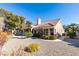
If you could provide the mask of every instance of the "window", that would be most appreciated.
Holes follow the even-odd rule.
[[[44,29],[44,35],[48,35],[48,29]]]

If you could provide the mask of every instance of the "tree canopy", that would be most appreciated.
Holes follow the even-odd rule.
[[[79,24],[77,24],[73,23],[69,25],[65,25],[63,26],[65,30],[65,32],[67,32],[71,31],[76,32],[78,29],[79,31]]]
[[[5,17],[6,18],[5,23],[6,23],[6,27],[7,29],[11,29],[12,31],[12,29],[21,28],[22,27],[22,23],[24,23],[25,18],[23,16],[19,16],[15,14],[13,14],[13,13],[6,10],[2,8],[0,8],[0,17]]]

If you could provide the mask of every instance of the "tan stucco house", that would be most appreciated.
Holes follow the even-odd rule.
[[[64,29],[60,19],[56,19],[47,21],[42,23],[40,18],[37,19],[37,24],[33,26],[32,25],[32,29],[33,33],[36,33],[37,30],[41,31],[43,35],[50,35],[48,36],[56,34],[62,35],[64,33]]]

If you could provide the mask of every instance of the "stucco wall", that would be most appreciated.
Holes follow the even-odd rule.
[[[64,34],[64,29],[62,24],[60,20],[54,27],[56,29],[55,32],[55,33],[59,33],[61,36],[63,32]]]

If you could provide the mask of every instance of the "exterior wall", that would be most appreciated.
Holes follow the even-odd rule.
[[[54,25],[55,33],[57,33],[61,35],[64,33],[64,29],[62,24],[60,20],[56,25],[55,27]]]

